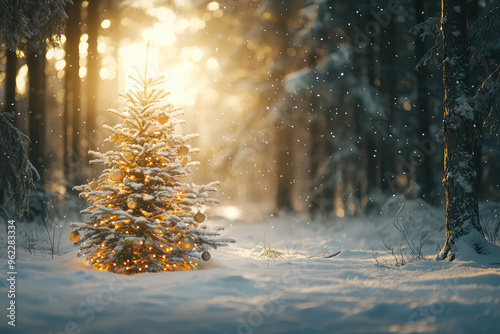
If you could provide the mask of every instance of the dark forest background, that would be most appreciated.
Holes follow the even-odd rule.
[[[433,205],[444,204],[443,177],[443,86],[439,2],[419,0],[383,1],[307,0],[274,1],[270,0],[164,1],[73,0],[73,5],[62,0],[68,19],[40,23],[58,27],[54,41],[7,40],[4,35],[0,56],[0,73],[2,112],[15,112],[14,124],[32,140],[26,144],[30,159],[41,178],[32,194],[30,216],[35,217],[43,211],[44,203],[76,212],[82,205],[72,187],[91,180],[98,171],[88,163],[88,149],[107,149],[101,144],[108,135],[101,127],[104,123],[113,125],[117,120],[103,111],[109,108],[121,108],[117,93],[123,89],[126,77],[118,50],[134,41],[144,40],[141,29],[162,21],[159,8],[167,8],[176,14],[176,44],[153,46],[158,52],[158,69],[186,61],[186,50],[191,50],[191,61],[202,74],[193,80],[203,81],[191,105],[185,106],[186,132],[199,132],[202,168],[195,172],[195,180],[217,179],[222,182],[219,198],[223,204],[251,208],[254,215],[275,212],[298,212],[335,218],[379,212],[384,202],[393,195],[402,195],[410,199],[420,198]],[[499,1],[474,0],[467,3],[471,49],[471,78],[481,137],[476,166],[480,181],[478,194],[481,201],[500,201],[500,151],[495,124],[490,115],[499,105],[491,101],[491,87],[497,85],[500,54]],[[182,78],[171,76],[165,79],[174,83]],[[203,52],[194,57],[193,45]]]

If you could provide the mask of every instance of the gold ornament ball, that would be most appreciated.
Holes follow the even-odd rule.
[[[110,173],[110,178],[114,181],[118,181],[122,180],[124,175],[123,176],[123,172],[120,168],[114,167],[113,167]]]
[[[202,254],[202,256],[201,256],[204,261],[209,261],[211,257],[210,253],[208,251],[204,251]]]
[[[136,158],[136,154],[133,152],[129,151],[125,153],[125,157],[128,161],[132,161]]]
[[[188,164],[188,159],[189,158],[185,157],[183,159],[182,157],[181,164],[182,166],[186,166],[187,162]]]
[[[128,208],[133,209],[135,209],[136,208],[138,203],[137,202],[134,198],[130,198],[127,200],[127,204]]]
[[[169,118],[167,115],[163,114],[159,116],[158,121],[159,123],[163,125],[164,124],[168,122]]]
[[[194,220],[198,223],[202,223],[206,220],[206,216],[202,213],[201,212],[197,212],[194,217]]]
[[[179,243],[181,250],[186,251],[191,251],[194,247],[194,241],[192,237],[190,236],[185,236]]]
[[[73,242],[78,242],[80,238],[80,235],[76,230],[72,232],[69,235],[69,239]]]
[[[171,148],[175,146],[175,140],[173,138],[169,138],[167,141],[167,146]]]
[[[188,147],[183,145],[183,146],[180,147],[178,153],[180,156],[184,156],[188,154],[189,150]]]
[[[94,180],[89,184],[89,188],[92,190],[96,190],[98,186],[98,183]]]
[[[119,141],[120,139],[120,137],[116,134],[112,134],[109,139],[111,141],[109,142],[115,143]]]

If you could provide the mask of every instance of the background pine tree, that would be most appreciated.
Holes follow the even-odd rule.
[[[174,133],[174,128],[185,121],[178,118],[182,112],[165,101],[168,92],[159,87],[162,81],[141,76],[138,70],[139,80],[132,78],[135,82],[134,88],[122,96],[129,102],[126,111],[108,110],[122,118],[122,122],[113,127],[103,126],[113,134],[104,141],[114,143],[116,148],[105,153],[90,151],[90,155],[96,158],[90,163],[100,163],[106,166],[99,178],[87,184],[75,187],[92,205],[81,213],[89,215],[87,222],[71,224],[77,229],[69,236],[80,246],[80,256],[84,256],[95,269],[106,270],[122,274],[133,274],[148,272],[190,270],[196,268],[200,257],[207,262],[210,258],[209,250],[235,241],[230,238],[219,238],[220,228],[209,228],[203,224],[206,218],[203,212],[207,203],[219,203],[208,194],[215,191],[218,182],[201,185],[186,183],[186,178],[191,172],[189,168],[200,164],[190,158],[190,154],[200,151],[188,145],[188,141],[199,135],[193,134],[184,136]],[[80,240],[79,231],[84,233]]]

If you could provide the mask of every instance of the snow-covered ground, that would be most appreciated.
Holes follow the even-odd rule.
[[[225,225],[224,235],[238,238],[236,244],[212,252],[212,259],[200,271],[122,276],[92,270],[76,257],[77,250],[70,243],[65,233],[60,255],[54,258],[32,255],[18,248],[16,292],[16,328],[8,327],[5,314],[0,324],[0,333],[87,333],[91,334],[110,333],[230,333],[456,333],[498,333],[500,320],[500,265],[489,265],[496,258],[486,257],[474,262],[463,261],[441,262],[430,260],[411,263],[399,268],[393,267],[394,261],[382,243],[382,239],[397,248],[402,240],[390,222],[397,208],[388,206],[384,216],[340,221],[310,222],[306,219],[294,217],[277,217],[254,223],[220,218],[212,219],[208,224]],[[435,210],[415,202],[406,208],[415,211],[408,216],[409,234],[413,239],[419,230],[441,228],[429,241],[426,251],[431,255],[444,239],[442,210]],[[283,257],[275,260],[258,258],[264,245],[283,253]],[[6,315],[8,283],[4,278],[0,282],[3,311]],[[1,267],[6,277],[6,250],[2,248]],[[326,257],[340,250],[340,254],[331,258]]]

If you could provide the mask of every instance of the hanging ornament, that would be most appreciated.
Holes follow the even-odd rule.
[[[189,150],[188,147],[183,145],[183,146],[180,147],[178,153],[180,156],[184,156],[188,154]]]
[[[167,146],[171,148],[175,146],[175,140],[173,138],[169,138],[167,141]]]
[[[96,190],[98,186],[98,184],[95,180],[95,179],[89,184],[89,188],[92,190]]]
[[[208,251],[204,251],[201,256],[204,261],[209,261],[211,257],[210,253]]]
[[[69,235],[69,239],[73,242],[78,242],[80,238],[80,235],[76,230],[72,232]]]
[[[159,116],[158,121],[160,124],[164,124],[168,122],[169,118],[168,115],[164,114],[163,114]]]
[[[134,152],[130,151],[129,151],[125,153],[125,157],[128,161],[132,161],[136,158],[136,154]]]
[[[181,164],[182,166],[186,166],[187,162],[188,164],[188,159],[189,158],[185,157],[183,159],[182,157]]]
[[[124,175],[123,176],[123,172],[120,168],[114,167],[113,167],[110,173],[110,178],[114,181],[118,181],[122,180]]]
[[[112,134],[109,139],[111,141],[109,142],[115,143],[119,141],[120,139],[119,135],[115,134]]]
[[[201,212],[197,212],[194,216],[194,220],[198,223],[202,223],[206,220],[206,216],[202,213]]]
[[[123,180],[123,182],[125,185],[129,185],[132,181],[129,177],[125,177]]]
[[[137,202],[134,198],[128,198],[127,203],[128,208],[130,209],[134,209],[136,208],[138,203]]]
[[[192,237],[190,236],[185,236],[184,238],[179,241],[179,245],[182,251],[191,251],[194,247],[194,241]]]

